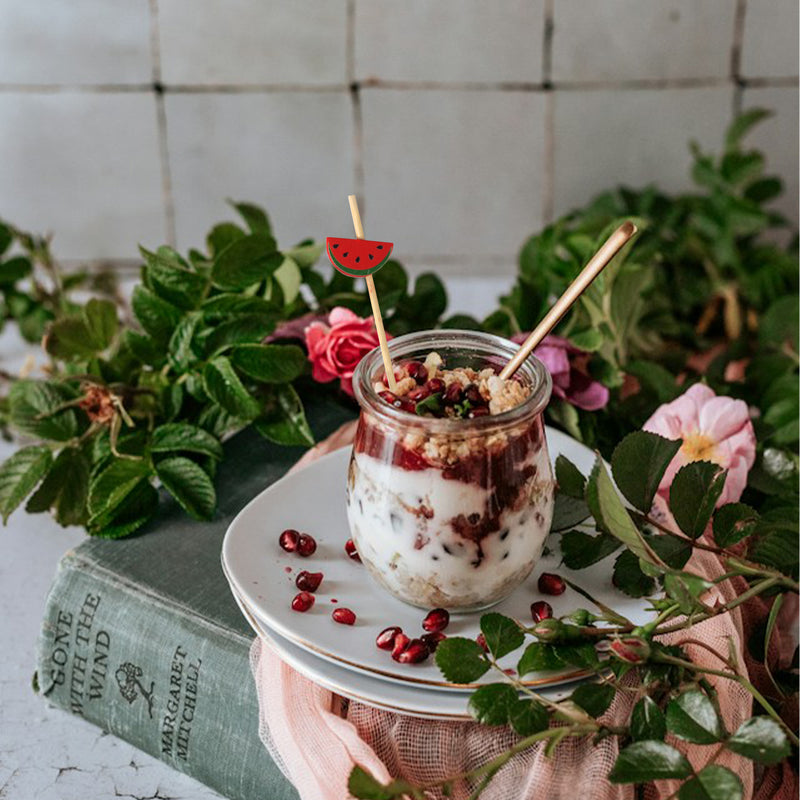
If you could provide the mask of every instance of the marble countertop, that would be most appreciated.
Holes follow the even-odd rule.
[[[60,556],[84,539],[85,533],[79,528],[62,529],[47,515],[28,515],[20,508],[0,532],[3,557],[0,561],[0,754],[0,799],[9,800],[207,800],[221,796],[128,744],[77,717],[49,705],[32,690],[37,638],[45,601]],[[489,311],[508,280],[490,277],[448,281],[452,309],[481,316]],[[22,344],[11,328],[0,335],[0,364],[13,373],[33,349]],[[0,462],[14,451],[14,444],[0,440]]]

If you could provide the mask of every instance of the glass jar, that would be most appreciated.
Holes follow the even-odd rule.
[[[462,611],[482,609],[501,601],[528,577],[541,555],[552,517],[555,483],[545,437],[543,413],[553,387],[548,371],[538,359],[529,356],[514,376],[532,389],[525,402],[503,413],[467,419],[423,417],[393,407],[378,396],[373,384],[384,375],[379,347],[363,358],[354,373],[353,386],[361,411],[349,466],[346,497],[349,528],[360,557],[374,579],[395,597],[421,608],[443,607]],[[503,338],[480,332],[456,330],[434,330],[403,335],[388,342],[394,365],[407,360],[423,361],[432,350],[442,357],[445,369],[494,367],[498,373],[519,346]]]

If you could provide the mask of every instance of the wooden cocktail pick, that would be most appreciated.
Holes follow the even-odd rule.
[[[356,240],[327,237],[326,247],[330,261],[337,270],[352,277],[365,277],[389,389],[394,392],[398,389],[389,352],[379,304],[373,278],[373,274],[388,261],[393,247],[392,243],[367,241],[364,236],[364,232],[355,194],[348,196],[356,236]]]
[[[509,361],[500,373],[500,377],[504,379],[509,378],[521,365],[544,338],[555,326],[573,304],[626,243],[634,236],[638,229],[631,221],[627,221],[616,229],[594,255],[521,346],[517,352]]]

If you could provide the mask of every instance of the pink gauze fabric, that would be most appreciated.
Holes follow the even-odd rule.
[[[312,682],[284,663],[265,641],[256,638],[251,648],[251,666],[258,693],[261,740],[303,800],[343,800],[348,797],[347,783],[350,770],[358,763],[383,782],[400,777],[422,785],[474,769],[514,744],[519,739],[509,728],[487,727],[471,721],[434,721],[396,714],[353,701],[349,702]],[[565,740],[548,759],[541,744],[513,757],[499,772],[480,797],[491,800],[633,800],[633,786],[611,784],[606,778],[618,754],[617,739],[610,737],[594,744],[589,739]],[[682,644],[693,661],[714,668],[722,668],[706,646],[727,654],[729,639],[752,681],[761,686],[767,677],[762,666],[752,661],[743,643],[769,607],[761,601],[736,611],[661,638],[665,643]],[[726,752],[715,761],[739,774],[747,800],[790,800],[798,795],[797,777],[787,762],[755,773],[753,762]],[[734,681],[711,676],[710,681],[718,691],[720,710],[727,729],[732,732],[752,713],[751,695]],[[348,423],[308,453],[293,468],[300,469],[322,455],[352,443],[356,423]],[[603,720],[625,725],[638,695],[620,691]],[[711,578],[723,573],[717,558],[708,552],[696,551],[687,568]],[[716,750],[670,739],[699,770]],[[726,581],[714,587],[706,598],[709,605],[728,601],[743,591],[744,585]],[[645,800],[664,800],[677,790],[678,782],[662,781],[645,788]],[[791,635],[774,639],[769,660],[778,662],[795,643]],[[456,783],[453,798],[465,800],[475,787],[463,781]],[[441,798],[439,791],[431,791],[430,798]]]

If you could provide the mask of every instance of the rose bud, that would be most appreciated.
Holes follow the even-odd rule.
[[[650,653],[650,646],[647,640],[633,636],[626,636],[611,640],[610,645],[610,652],[619,660],[628,664],[640,664],[644,663],[648,660]]]
[[[532,632],[540,641],[554,641],[563,638],[565,631],[565,625],[557,619],[552,618],[548,618],[540,621],[533,627]]]

